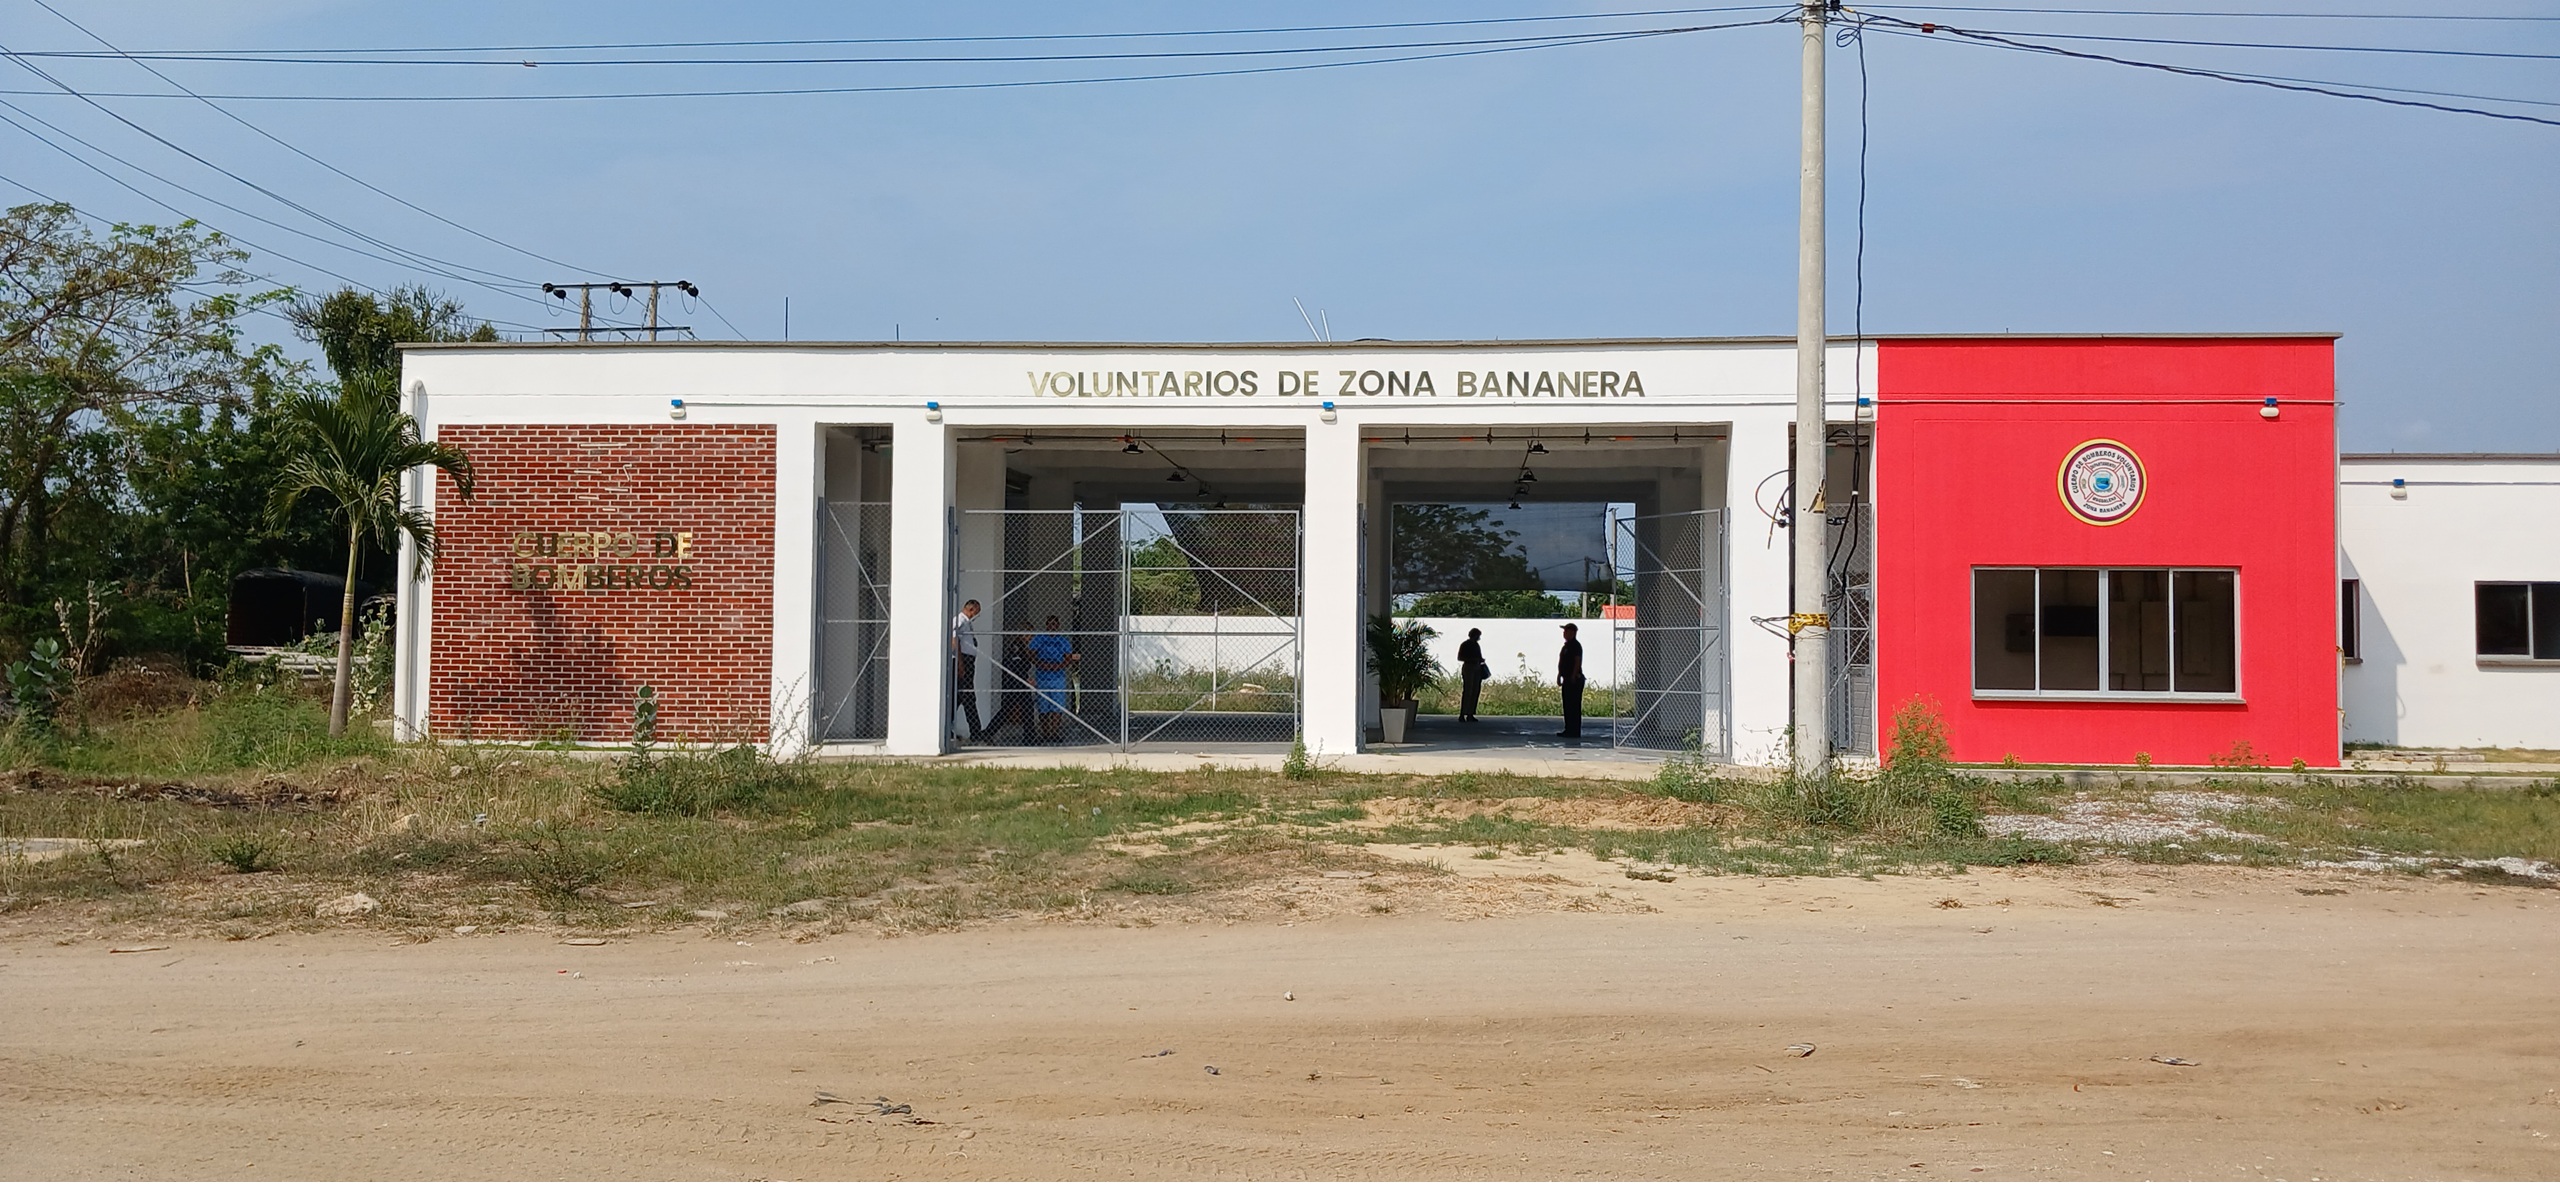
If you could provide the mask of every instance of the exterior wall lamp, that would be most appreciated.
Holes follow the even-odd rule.
[[[925,404],[925,417],[928,422],[940,422],[942,418],[942,408],[938,400],[927,400]]]
[[[1320,418],[1324,423],[1333,423],[1337,421],[1337,411],[1336,402],[1332,400],[1325,400],[1321,403]]]
[[[669,418],[674,421],[682,421],[686,419],[687,413],[685,401],[680,398],[674,398],[670,400]]]
[[[2270,420],[2276,419],[2280,416],[2279,397],[2269,396],[2264,399],[2259,411],[2261,417]]]

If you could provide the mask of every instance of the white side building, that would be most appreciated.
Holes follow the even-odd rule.
[[[2341,456],[2342,734],[2347,741],[2411,746],[2560,748],[2560,454],[2351,454]]]

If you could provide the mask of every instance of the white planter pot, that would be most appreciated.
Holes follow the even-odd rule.
[[[1401,744],[1405,742],[1416,712],[1409,705],[1381,708],[1382,735],[1383,741],[1390,744]]]

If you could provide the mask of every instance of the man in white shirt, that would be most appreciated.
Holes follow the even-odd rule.
[[[965,715],[970,729],[966,741],[972,743],[986,743],[986,733],[981,723],[976,693],[976,667],[980,648],[973,621],[981,611],[981,604],[973,599],[965,602],[952,623],[951,646],[955,664],[955,696],[958,707]]]

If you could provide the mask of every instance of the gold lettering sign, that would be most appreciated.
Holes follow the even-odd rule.
[[[691,589],[691,561],[694,533],[670,531],[642,532],[604,530],[519,530],[511,535],[510,589],[520,590],[600,590],[662,591]]]

